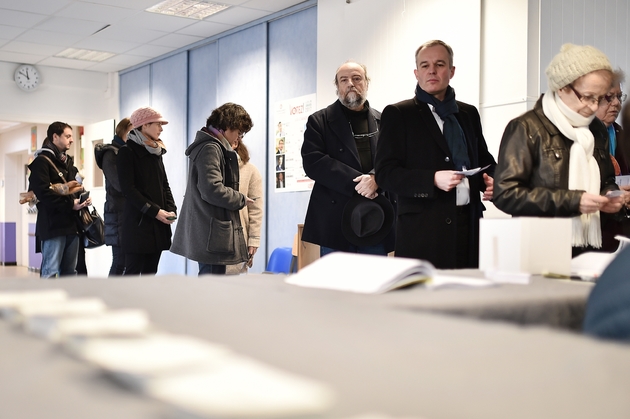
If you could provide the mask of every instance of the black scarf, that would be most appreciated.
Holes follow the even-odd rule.
[[[418,101],[435,106],[435,111],[444,122],[443,133],[451,152],[456,170],[470,169],[470,160],[468,154],[466,140],[462,129],[454,114],[458,112],[458,107],[456,102],[454,89],[448,85],[444,100],[440,101],[425,91],[419,85],[418,84],[416,87],[416,97]]]

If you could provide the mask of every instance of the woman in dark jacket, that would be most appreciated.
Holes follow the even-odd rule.
[[[565,44],[546,69],[549,89],[538,101],[534,109],[511,121],[506,128],[501,142],[497,167],[495,173],[493,201],[498,208],[515,216],[572,217],[572,243],[574,256],[588,249],[600,248],[602,243],[600,213],[616,213],[621,209],[623,198],[609,195],[611,191],[617,190],[612,164],[609,156],[607,136],[603,124],[594,117],[599,103],[608,92],[612,79],[612,68],[606,56],[594,47]]]
[[[240,264],[248,261],[248,251],[239,214],[240,209],[254,201],[239,192],[239,166],[237,154],[233,149],[253,125],[249,115],[241,105],[226,103],[213,111],[203,128],[197,132],[194,142],[185,151],[190,160],[188,181],[180,218],[171,249],[171,252],[184,256],[199,263],[199,274],[226,274],[226,265]]]
[[[162,250],[170,249],[171,241],[171,225],[176,217],[176,208],[163,163],[162,155],[167,151],[159,137],[163,129],[162,126],[168,123],[156,109],[144,107],[133,112],[129,119],[135,128],[128,134],[127,143],[118,151],[118,174],[121,188],[126,198],[121,241],[122,250],[125,255],[125,275],[156,274]]]
[[[125,198],[120,185],[117,166],[117,158],[119,149],[125,145],[128,134],[133,127],[129,118],[124,118],[116,125],[116,133],[111,143],[104,145],[97,145],[95,149],[95,158],[98,165],[103,171],[105,176],[105,180],[106,200],[104,208],[105,240],[105,244],[112,247],[112,262],[108,276],[118,276],[124,274],[125,260],[121,248],[122,224],[124,217]]]

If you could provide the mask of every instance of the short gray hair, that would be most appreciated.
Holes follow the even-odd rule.
[[[337,74],[338,74],[340,68],[344,65],[349,63],[353,63],[358,65],[362,68],[364,72],[364,76],[369,86],[370,80],[370,79],[368,75],[366,66],[364,64],[357,62],[353,60],[347,60],[338,67],[335,73],[334,80],[334,86],[338,86]]]
[[[443,41],[439,40],[432,40],[424,43],[416,50],[415,55],[415,60],[417,64],[417,58],[420,52],[424,49],[435,46],[443,46],[447,51],[449,55],[449,68],[453,68],[453,62],[454,54],[452,48],[447,44]]]

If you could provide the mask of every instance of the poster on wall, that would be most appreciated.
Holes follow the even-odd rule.
[[[32,153],[36,151],[37,149],[37,126],[33,126],[32,128],[31,126],[31,145],[30,150]]]
[[[275,169],[275,192],[281,192],[305,191],[312,189],[314,182],[306,176],[302,166],[301,150],[306,123],[309,115],[315,111],[316,93],[276,102],[274,106],[274,141],[271,142],[273,149],[271,153],[274,159],[272,163]]]

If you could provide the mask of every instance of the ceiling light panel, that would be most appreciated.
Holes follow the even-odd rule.
[[[105,60],[115,55],[115,54],[107,52],[73,48],[69,48],[55,55],[57,57],[73,59],[85,61],[89,61],[100,62]]]
[[[229,5],[198,0],[166,0],[146,10],[146,11],[181,17],[201,20],[209,16],[217,13],[230,7]]]

